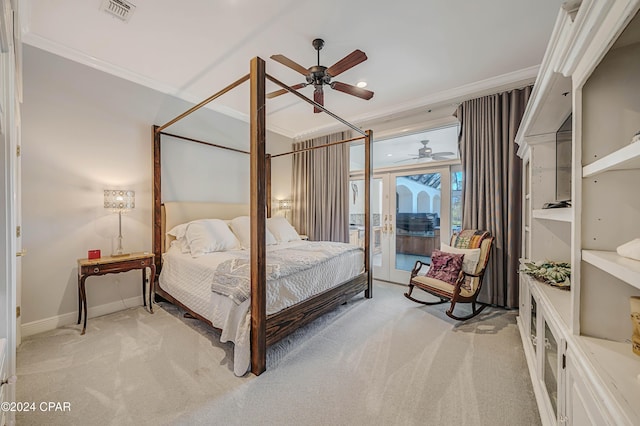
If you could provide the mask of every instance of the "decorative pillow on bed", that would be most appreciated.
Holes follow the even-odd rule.
[[[448,253],[459,254],[464,254],[462,269],[466,274],[475,274],[476,269],[480,258],[481,250],[480,248],[470,249],[462,249],[454,247],[449,246],[445,244],[441,244],[440,251]]]
[[[301,240],[300,236],[294,228],[290,224],[285,217],[272,217],[267,219],[267,227],[269,231],[273,234],[278,243],[293,241],[297,241]]]
[[[192,257],[199,257],[206,253],[231,250],[240,248],[240,243],[224,221],[219,219],[203,219],[190,222],[186,227],[185,238]]]
[[[251,241],[250,226],[250,216],[241,216],[235,218],[230,221],[229,226],[233,232],[240,242],[242,249],[249,249]],[[268,228],[264,231],[266,231],[266,245],[278,244],[275,238]]]
[[[166,233],[176,238],[171,243],[172,246],[176,246],[184,253],[189,253],[189,247],[188,243],[186,239],[186,233],[187,227],[189,223],[184,223],[186,224],[181,224],[174,227]]]
[[[447,282],[454,285],[459,276],[462,269],[464,254],[459,254],[447,253],[436,249],[432,252],[430,269],[427,271],[426,276],[432,278]]]

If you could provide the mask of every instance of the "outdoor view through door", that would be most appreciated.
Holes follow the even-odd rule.
[[[460,230],[461,222],[461,194],[463,177],[457,159],[457,125],[399,138],[389,139],[374,143],[374,176],[371,193],[373,270],[374,278],[406,284],[417,259],[429,263],[433,249],[440,249],[441,241],[447,242],[453,232]],[[363,180],[358,175],[359,170],[357,160],[358,146],[351,148],[351,161],[352,179],[350,185],[350,244],[362,244],[364,219]],[[409,137],[414,141],[435,140],[439,142],[446,140],[448,144],[434,145],[433,151],[452,153],[439,161],[433,159],[411,158],[409,162],[405,161],[410,154],[402,151],[405,144],[412,150],[417,145],[406,142]],[[401,160],[390,162],[388,153]]]

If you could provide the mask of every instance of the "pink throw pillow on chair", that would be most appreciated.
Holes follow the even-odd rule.
[[[430,269],[427,272],[425,276],[447,282],[454,285],[459,276],[462,269],[464,254],[456,254],[443,252],[437,249],[432,252]]]

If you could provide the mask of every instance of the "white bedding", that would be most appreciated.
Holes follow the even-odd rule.
[[[232,299],[211,291],[211,285],[216,268],[221,263],[234,257],[236,250],[212,253],[195,258],[175,247],[171,247],[163,256],[163,265],[159,280],[160,287],[190,309],[211,321],[214,326],[221,329],[221,342],[233,341],[235,345],[234,354],[234,373],[239,376],[245,374],[249,367],[250,357],[250,299],[237,305]],[[363,269],[363,252],[359,250],[351,251],[308,269],[289,276],[268,282],[268,288],[278,288],[277,293],[287,296],[278,298],[268,297],[267,315],[272,314],[341,283],[361,273]],[[293,241],[267,247],[267,252],[293,247],[314,244],[304,241]]]

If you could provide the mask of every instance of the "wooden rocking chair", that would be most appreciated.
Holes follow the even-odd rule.
[[[487,306],[476,301],[478,295],[481,289],[485,270],[487,266],[492,245],[494,239],[488,232],[476,230],[463,230],[458,234],[453,234],[451,241],[451,252],[458,254],[466,253],[464,250],[475,249],[480,249],[479,257],[476,250],[474,254],[479,258],[473,273],[461,269],[455,284],[423,275],[418,275],[423,265],[431,265],[417,260],[411,274],[408,293],[403,294],[409,299],[418,303],[429,305],[441,304],[450,301],[451,305],[446,314],[450,317],[457,320],[467,320],[478,314]],[[411,296],[414,286],[439,298],[439,301],[429,302],[416,299]],[[452,313],[456,303],[472,303],[472,313],[466,316],[460,317]],[[466,252],[470,258],[472,252]],[[476,309],[476,303],[481,306]],[[442,251],[447,252],[446,247]]]

